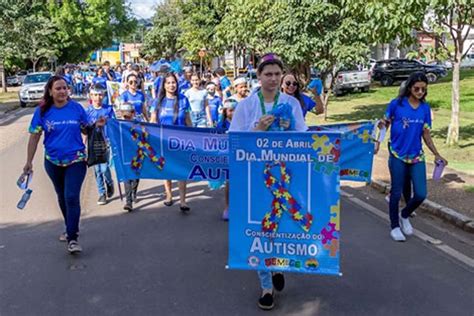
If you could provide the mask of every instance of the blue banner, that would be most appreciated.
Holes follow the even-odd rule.
[[[339,194],[340,172],[339,161],[341,150],[341,132],[246,132],[230,133],[230,182],[229,235],[229,268],[295,272],[317,274],[339,274],[340,208],[340,198]]]
[[[119,181],[142,178],[151,179],[191,180],[223,180],[228,178],[228,136],[215,129],[162,126],[155,124],[110,119],[107,123],[107,135],[109,136],[112,149],[112,154],[117,175]]]
[[[373,136],[375,125],[375,123],[371,121],[360,122],[322,125],[309,127],[311,131],[339,131],[343,133],[341,140],[341,157],[340,161],[341,173],[341,180],[347,180],[369,182],[371,181],[371,177],[373,161],[374,145]]]

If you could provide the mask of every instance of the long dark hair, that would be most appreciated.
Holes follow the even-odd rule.
[[[290,75],[294,77],[297,84],[296,89],[293,96],[300,102],[300,105],[303,111],[304,111],[305,107],[305,105],[300,88],[301,85],[299,80],[298,80],[296,75],[294,73],[288,72],[290,73],[285,73],[282,77],[282,79],[280,85],[281,87],[285,82],[285,77],[289,76]],[[284,88],[280,89],[283,90],[283,89]]]
[[[42,99],[39,105],[40,109],[40,113],[42,117],[51,107],[54,103],[54,100],[50,92],[55,82],[62,80],[67,84],[66,80],[61,76],[56,75],[52,75],[54,76],[50,77],[46,85],[45,84],[44,93]]]
[[[174,116],[173,121],[173,123],[175,123],[178,116],[179,106],[179,93],[178,80],[173,72],[167,72],[163,77],[160,87],[158,95],[158,101],[156,110],[157,112],[158,118],[159,116],[161,111],[162,103],[165,97],[166,97],[165,84],[167,78],[172,78],[175,80],[176,86],[176,90],[174,94],[176,96],[173,109]]]
[[[414,85],[418,82],[423,82],[427,84],[428,86],[428,80],[424,72],[415,72],[410,75],[408,79],[404,82],[404,86],[401,87],[399,92],[398,99],[401,104],[402,99],[411,95],[411,90]],[[427,95],[427,91],[425,91],[425,93],[421,99],[420,102],[425,102],[426,97]]]

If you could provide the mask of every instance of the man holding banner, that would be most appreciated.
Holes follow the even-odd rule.
[[[253,94],[239,103],[229,130],[230,132],[247,131],[287,131],[291,130],[304,132],[308,129],[305,123],[299,102],[294,98],[279,91],[283,68],[283,62],[274,54],[270,53],[263,56],[257,70],[257,74],[261,82],[261,90],[257,93]],[[274,289],[278,291],[283,290],[285,283],[284,275],[278,272],[272,273],[270,269],[258,270],[262,293],[258,301],[258,305],[261,309],[268,310],[274,308]],[[274,187],[278,181],[272,173],[275,167],[279,167],[283,182],[288,179],[285,174],[286,167],[284,163],[275,161],[267,164],[264,173],[269,189],[273,191],[283,189],[284,185],[279,188]],[[266,215],[262,223],[263,230],[275,228],[275,223],[266,226],[265,220],[271,220],[274,215],[281,216],[281,209],[272,214]],[[231,219],[239,217],[237,213],[242,211],[241,209],[230,209],[230,225],[234,223]],[[311,214],[307,213],[301,220],[307,226],[312,222]],[[256,256],[252,256],[247,260],[257,267],[261,259]],[[231,169],[231,187],[234,191],[241,191],[241,187],[232,187],[233,183],[239,183],[233,180]],[[229,257],[230,268],[239,266],[232,264],[232,251],[230,248]],[[232,132],[229,144],[234,144],[240,138],[233,139]],[[259,249],[262,245],[252,244],[251,249]],[[231,151],[231,168],[233,164],[234,152]],[[231,208],[234,201],[239,199],[232,199],[233,195],[231,189]],[[232,226],[229,230],[231,240],[233,232]],[[265,147],[265,143],[259,145],[257,140],[257,147]],[[272,205],[279,203],[277,196]],[[249,175],[250,173],[250,157],[249,162]],[[232,249],[232,240],[229,245]],[[273,244],[272,239],[268,242]],[[254,231],[255,234],[261,233]]]

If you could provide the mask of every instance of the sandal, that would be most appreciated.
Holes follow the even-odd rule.
[[[174,202],[171,198],[170,200],[166,200],[164,203],[164,205],[169,207],[173,205],[174,203]]]
[[[187,212],[190,211],[190,207],[186,205],[182,205],[184,206],[180,206],[180,210],[183,212]]]

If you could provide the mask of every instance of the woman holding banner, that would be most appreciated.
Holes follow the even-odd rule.
[[[188,99],[183,95],[178,92],[178,81],[176,77],[173,73],[167,73],[163,78],[161,87],[159,91],[158,97],[154,102],[152,106],[150,122],[155,123],[159,122],[162,125],[188,126],[192,126],[192,123],[190,113],[190,105]],[[190,211],[190,207],[186,204],[186,181],[178,181],[180,198],[180,210],[184,212]],[[167,206],[173,206],[172,191],[171,192],[172,185],[171,180],[165,180],[166,201],[163,203]]]
[[[430,106],[426,102],[428,79],[424,73],[418,72],[412,74],[406,82],[406,88],[401,90],[399,97],[391,101],[387,109],[382,123],[387,128],[392,125],[390,136],[389,149],[390,154],[388,163],[391,177],[391,187],[389,207],[391,229],[390,236],[396,241],[406,241],[406,236],[413,235],[413,229],[409,217],[427,196],[425,159],[421,140],[422,138],[435,157],[435,162],[444,165],[448,163],[438,152],[431,138],[430,132],[431,128],[431,113]],[[413,196],[409,198],[399,217],[399,203],[404,187],[407,187],[407,182],[411,182],[413,189]]]
[[[135,115],[143,117],[144,121],[148,121],[148,112],[146,104],[146,100],[144,94],[138,90],[138,86],[139,82],[137,75],[132,73],[127,76],[126,81],[128,85],[128,90],[122,93],[119,100],[123,103],[130,103],[134,106],[135,110]]]
[[[282,62],[278,56],[272,53],[263,56],[257,69],[257,75],[261,83],[261,89],[256,93],[254,93],[239,103],[233,116],[229,131],[264,131],[273,130],[274,123],[278,122],[278,130],[284,131],[287,130],[292,126],[294,131],[306,131],[307,129],[300,104],[297,99],[287,94],[280,92],[280,85],[284,67]],[[285,284],[283,273],[273,273],[267,270],[258,271],[262,293],[258,301],[258,305],[261,309],[268,310],[274,308],[274,303],[273,290],[282,291]],[[282,106],[289,106],[291,107],[291,113],[289,117],[278,117],[272,113],[276,109]]]

